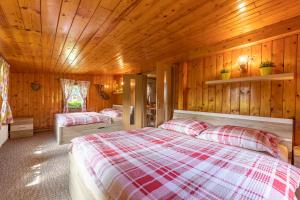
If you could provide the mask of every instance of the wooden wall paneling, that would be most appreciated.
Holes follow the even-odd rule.
[[[296,71],[297,51],[297,35],[293,35],[293,36],[286,37],[284,41],[284,72],[288,73],[289,72],[294,72]],[[286,80],[288,81],[284,81],[283,90],[283,117],[286,118],[293,118],[295,115],[295,80]]]
[[[32,73],[26,73],[27,79],[27,83],[25,83],[25,87],[29,88],[28,89],[28,99],[27,97],[28,101],[28,112],[26,116],[24,117],[33,117],[33,107],[35,106],[34,101],[38,101],[36,100],[34,100],[33,91],[31,88],[31,83],[35,82],[34,81],[34,74]],[[27,98],[22,98],[25,99]]]
[[[195,73],[194,66],[192,62],[188,62],[187,65],[187,86],[188,90],[187,97],[187,109],[190,110],[194,110],[195,104],[194,105],[195,99],[195,85],[194,87],[195,79]]]
[[[172,92],[173,92],[172,88],[173,80],[172,73],[173,67],[168,65],[161,65],[159,64],[156,69],[156,121],[156,126],[158,126],[164,122],[168,120],[172,119],[174,106],[173,108],[173,96]],[[166,95],[165,97],[165,92],[167,92]]]
[[[45,80],[45,76],[49,75],[48,74],[44,74],[40,73],[38,75],[38,79],[42,86],[38,92],[40,94],[38,98],[40,99],[40,103],[38,107],[38,116],[39,122],[38,126],[42,128],[43,129],[45,128],[44,124],[45,120],[45,90],[47,86],[46,85]]]
[[[211,112],[215,112],[216,104],[216,86],[214,85],[208,87],[208,111]],[[215,80],[216,78],[216,56],[214,55],[212,55],[210,60],[209,67],[209,73],[210,71],[208,78],[210,80]]]
[[[282,117],[283,115],[283,102],[282,104],[283,97],[283,81],[272,81],[271,96],[271,117]],[[284,45],[284,40],[282,39],[278,39],[273,41],[272,48],[272,61],[275,65],[274,70],[273,68],[273,73],[280,73],[284,72]]]
[[[105,101],[100,98],[96,92],[95,86],[92,81],[93,81],[93,76],[89,75],[70,75],[60,74],[38,73],[11,73],[10,78],[10,82],[9,99],[14,117],[23,117],[32,116],[34,119],[34,127],[36,130],[49,129],[53,127],[54,120],[54,114],[62,111],[62,93],[60,85],[60,77],[69,78],[77,80],[84,80],[91,81],[91,89],[89,92],[87,109],[90,111],[98,111],[106,107],[111,107],[113,100]],[[110,86],[108,87],[112,89],[112,76],[106,76],[104,79],[103,76],[98,76],[102,79],[99,81]],[[31,82],[36,82],[41,84],[41,88],[37,91],[33,91],[31,88]],[[107,90],[110,94],[111,89]]]
[[[216,105],[215,112],[221,113],[222,111],[222,106],[223,102],[222,99],[223,91],[222,93],[223,87],[223,85],[222,84],[218,84],[217,86],[216,84]],[[216,58],[216,79],[221,79],[221,73],[220,73],[223,68],[223,54],[218,54]]]
[[[250,82],[242,82],[240,85],[240,114],[243,115],[249,115],[250,111]],[[248,56],[248,57],[250,60],[251,56],[251,47],[247,47],[242,49],[242,55]],[[249,60],[248,62],[248,66],[247,71],[243,72],[241,72],[241,76],[245,77],[250,76],[251,68],[251,61]]]
[[[33,91],[32,93],[33,99],[33,105],[32,109],[33,115],[32,115],[34,119],[34,129],[39,128],[37,127],[42,128],[41,124],[40,126],[40,120],[42,120],[42,116],[40,116],[41,111],[40,108],[42,107],[42,103],[43,97],[41,91],[44,86],[40,79],[39,74],[40,73],[35,73],[34,76],[34,82],[39,82],[37,83],[41,84],[41,88],[37,91]],[[21,73],[16,73],[17,75]],[[18,116],[17,114],[16,116]],[[39,105],[41,106],[38,106]]]
[[[179,68],[178,64],[174,64],[173,69],[174,84],[173,85],[174,93],[173,91],[174,99],[174,109],[178,109],[179,91],[179,84],[180,86],[179,79]]]
[[[231,85],[230,96],[231,94],[230,102],[231,110],[231,114],[239,114],[240,110],[240,83],[232,83]],[[232,78],[240,77],[240,75],[239,66],[237,62],[240,55],[242,55],[242,53],[241,49],[237,49],[232,51],[232,58],[231,62],[232,70]]]
[[[204,66],[203,59],[196,59],[196,61],[195,61],[197,66],[196,67],[196,71],[195,73],[197,78],[196,79],[196,99],[197,99],[196,103],[196,107],[198,111],[201,111],[202,109],[202,105],[203,101],[202,97],[203,81],[203,72],[204,72],[203,68]]]
[[[50,114],[49,112],[50,116],[48,117],[50,117],[48,122],[47,127],[49,127],[53,124],[54,118],[54,112],[55,108],[54,103],[54,90],[55,92],[54,86],[54,82],[55,78],[53,74],[50,74],[49,83],[49,102],[50,108]],[[52,89],[50,89],[50,88],[54,88]]]
[[[188,71],[188,66],[187,62],[184,62],[183,65],[183,70],[182,68],[183,72],[183,97],[182,101],[184,111],[186,108],[187,110],[187,105],[188,101],[187,100],[188,92],[188,88],[187,84],[188,80],[187,81]]]
[[[181,63],[176,66],[178,74],[177,77],[178,75],[178,81],[176,85],[178,85],[178,89],[177,93],[178,93],[177,109],[178,109],[182,110],[183,108],[183,90],[184,92],[183,85],[183,63],[182,65]]]
[[[224,84],[223,86],[223,90],[222,103],[223,101],[222,109],[222,113],[230,113],[231,111],[231,85],[229,84]],[[224,53],[224,68],[230,70],[231,70],[231,56],[231,51]]]
[[[123,94],[113,94],[112,97],[112,103],[115,105],[122,105],[123,99]],[[176,99],[178,99],[177,97]]]
[[[30,82],[31,74],[27,73],[23,75],[24,79],[24,83],[26,84],[22,84],[24,88],[23,87],[24,92],[24,96],[28,96],[31,89],[31,84]],[[23,101],[24,112],[24,116],[30,116],[29,111],[29,103],[32,101],[28,98],[24,98]]]
[[[19,92],[18,93],[19,96],[23,96],[25,94],[23,93],[24,85],[22,84],[23,80],[23,74],[19,74],[18,78],[17,79],[17,83],[20,88]],[[17,107],[21,114],[24,115],[24,112],[23,101],[18,101],[17,103]]]
[[[202,106],[202,111],[207,112],[208,110],[209,97],[208,94],[209,96],[208,85],[204,84],[206,83],[204,82],[209,80],[210,73],[210,69],[211,57],[209,56],[210,57],[206,57],[204,58],[203,75],[203,89]]]
[[[298,69],[300,65],[299,35],[294,34],[256,44],[254,45],[238,49],[225,51],[224,53],[212,54],[209,56],[202,57],[189,61],[189,63],[198,63],[198,66],[204,65],[201,71],[201,67],[196,69],[199,75],[193,77],[196,81],[197,85],[196,94],[196,102],[194,102],[197,106],[202,103],[201,111],[232,113],[246,115],[271,117],[286,118],[296,118],[296,131],[300,134],[300,115],[298,114],[300,109],[299,90],[300,86],[299,79],[300,74]],[[276,67],[273,69],[273,73],[296,72],[296,79],[288,81],[271,81],[249,82],[243,82],[234,87],[232,84],[215,85],[215,93],[212,93],[210,88],[205,87],[205,81],[211,79],[220,79],[219,71],[223,68],[233,69],[233,77],[244,76],[260,76],[259,66],[262,61],[273,61]],[[238,67],[237,60],[240,55],[249,55],[250,59],[247,74],[240,74]],[[214,96],[215,107],[210,106],[212,96]],[[296,136],[296,143],[300,145],[300,136]],[[199,82],[202,82],[202,87],[197,86]],[[197,100],[199,96],[202,97],[201,101]],[[211,63],[215,62],[215,68]],[[198,76],[202,74],[202,78]],[[297,91],[295,96],[295,90]]]
[[[261,82],[253,81],[249,84],[251,84],[250,93],[250,115],[254,116],[258,116],[260,115],[261,97]],[[260,74],[259,69],[261,61],[262,53],[262,45],[260,44],[258,44],[251,47],[251,51],[250,70],[250,75],[253,76],[259,76]]]
[[[271,81],[261,81],[261,101],[260,112],[260,116],[269,117],[270,117],[271,113]],[[270,41],[262,44],[262,61],[271,61],[272,57],[272,41]]]
[[[297,38],[297,61],[296,65],[297,64],[295,76],[296,78],[296,96],[295,113],[295,141],[295,145],[300,145],[300,36],[298,33]]]
[[[196,94],[197,90],[196,92],[196,87],[197,71],[197,63],[193,62],[190,63],[193,75],[192,74],[193,79],[191,87],[192,93],[191,91],[192,95],[192,100],[191,102],[193,110],[197,110],[196,105],[197,96]]]

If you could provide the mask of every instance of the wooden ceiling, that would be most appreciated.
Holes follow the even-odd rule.
[[[270,25],[300,15],[300,0],[294,0],[164,0],[22,0],[0,0],[0,53],[12,66],[12,71],[40,71],[64,73],[122,73],[148,71],[153,69],[158,61],[184,52],[188,52],[196,48],[206,47]]]

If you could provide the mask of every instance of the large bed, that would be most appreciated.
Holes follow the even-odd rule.
[[[70,143],[71,140],[76,137],[88,134],[116,131],[123,129],[122,120],[122,114],[120,116],[111,116],[104,113],[112,112],[109,110],[122,112],[122,106],[118,105],[113,105],[112,109],[103,109],[107,112],[86,112],[64,113],[59,113],[55,115],[55,122],[54,127],[56,138],[58,144],[63,144]]]
[[[283,156],[276,158],[265,153],[219,143],[201,140],[178,132],[156,128],[145,128],[136,130],[88,135],[72,140],[72,150],[70,154],[70,192],[73,200],[78,199],[208,199],[295,199],[295,192],[299,185],[300,179],[300,170],[288,163],[288,151],[292,136],[292,120],[275,120],[268,118],[241,119],[231,118],[233,119],[211,116],[203,116],[198,114],[193,117],[217,123],[232,123],[250,127],[262,127],[269,130],[275,128],[276,133],[286,148],[281,148]],[[174,117],[186,117],[187,113],[176,113]],[[189,118],[193,113],[188,113]]]

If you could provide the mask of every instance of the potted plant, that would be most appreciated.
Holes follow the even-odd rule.
[[[260,66],[260,72],[261,76],[263,76],[268,75],[272,73],[272,70],[274,66],[274,63],[270,61],[265,61],[261,63]]]
[[[231,74],[229,70],[225,68],[223,68],[220,73],[221,73],[221,76],[222,80],[226,80],[230,79],[230,76]]]

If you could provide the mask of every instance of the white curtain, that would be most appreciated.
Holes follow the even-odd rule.
[[[75,81],[73,80],[65,79],[61,79],[61,86],[63,91],[63,95],[64,103],[63,112],[65,113],[69,112],[68,105],[68,101],[71,96],[73,88],[74,84],[75,86]]]
[[[88,81],[78,81],[77,83],[78,85],[81,97],[83,99],[82,112],[85,112],[87,108],[87,97],[90,85],[90,82]]]
[[[0,62],[0,92],[2,99],[1,113],[0,126],[3,124],[9,124],[13,122],[13,118],[12,113],[8,100],[8,92],[9,74],[9,69],[10,67],[1,57]]]

